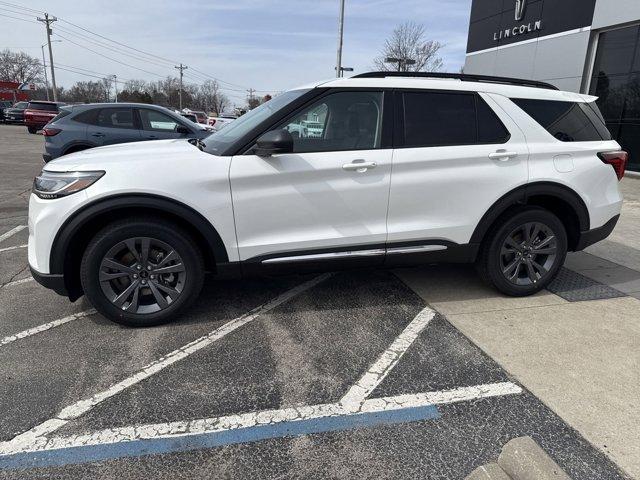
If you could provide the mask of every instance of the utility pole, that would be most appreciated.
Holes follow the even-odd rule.
[[[174,67],[180,71],[180,76],[179,97],[179,109],[182,110],[182,102],[183,82],[183,71],[189,67],[185,66],[182,63],[178,66]]]
[[[115,101],[115,103],[118,103],[118,98],[117,81],[117,75],[112,75],[112,76],[114,80]]]
[[[51,36],[52,30],[50,25],[58,19],[54,16],[50,18],[48,13],[45,13],[45,18],[38,17],[37,20],[44,23],[46,27],[48,48],[49,52],[51,73],[52,83],[53,97],[54,101],[57,101],[57,88],[56,84],[53,57],[51,42]]]
[[[343,36],[344,30],[344,20],[345,0],[340,0],[339,30],[338,37],[337,59],[336,66],[336,77],[343,77],[342,62]]]
[[[47,68],[45,60],[44,49],[44,47],[48,44],[44,43],[46,44],[41,45],[42,56],[43,60],[43,67],[45,78],[46,96],[48,102],[50,100],[49,91],[49,86],[47,72]]]
[[[246,91],[249,93],[249,107],[252,108],[254,98],[254,94],[256,91],[255,89],[251,88]]]

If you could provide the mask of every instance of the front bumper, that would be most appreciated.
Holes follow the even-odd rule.
[[[583,250],[589,246],[606,239],[613,231],[621,215],[616,215],[607,222],[603,226],[581,233],[580,237],[576,246],[575,251],[579,251]]]
[[[65,296],[69,296],[66,288],[63,274],[44,274],[37,271],[32,267],[30,266],[31,275],[39,284],[49,289],[53,290],[60,295]]]

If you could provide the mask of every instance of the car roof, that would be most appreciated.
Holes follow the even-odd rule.
[[[582,102],[593,102],[597,97],[547,88],[501,83],[469,81],[453,78],[449,79],[422,77],[409,77],[393,76],[378,78],[359,78],[355,77],[349,78],[339,78],[319,83],[313,86],[306,86],[306,88],[384,88],[441,90],[490,93],[502,95],[511,98],[522,98],[546,100]]]

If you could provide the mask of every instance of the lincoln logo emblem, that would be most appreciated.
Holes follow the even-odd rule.
[[[526,0],[516,0],[515,15],[515,20],[520,22],[523,18],[525,13],[526,5]]]

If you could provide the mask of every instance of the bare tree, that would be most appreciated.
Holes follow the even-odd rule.
[[[438,54],[443,45],[439,42],[426,39],[426,31],[424,25],[409,21],[397,26],[391,35],[386,41],[380,56],[374,59],[375,67],[381,71],[439,71],[443,65],[443,60]],[[394,63],[387,63],[386,58],[393,58],[401,61]],[[411,64],[407,60],[415,62]]]
[[[8,49],[0,51],[0,81],[7,81],[23,83],[38,83],[42,81],[42,65],[38,59],[23,52],[14,53]]]

